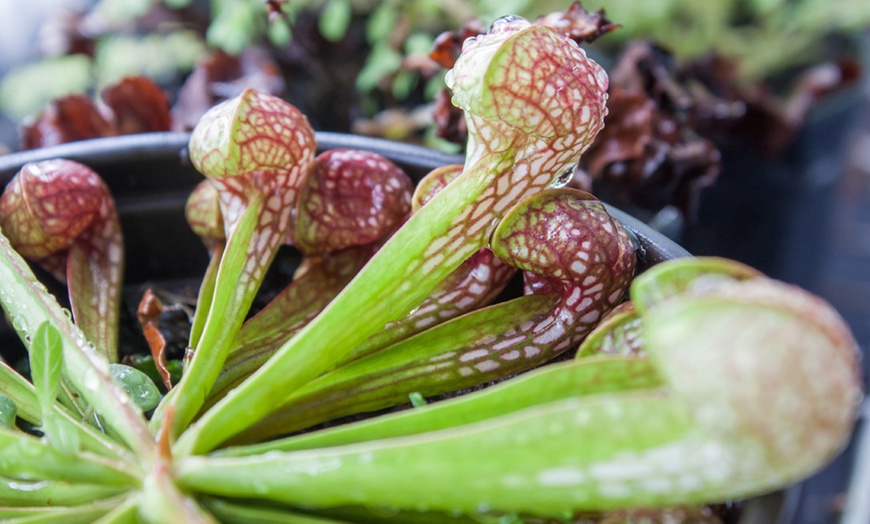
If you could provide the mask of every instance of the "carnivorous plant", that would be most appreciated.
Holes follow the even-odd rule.
[[[345,153],[351,166],[318,179],[313,133],[302,115],[285,101],[250,91],[208,113],[191,135],[190,158],[209,181],[188,207],[190,222],[208,237],[213,260],[203,280],[189,342],[191,354],[180,379],[152,412],[144,377],[111,367],[87,322],[77,325],[40,283],[6,236],[0,235],[0,303],[30,353],[30,380],[0,360],[0,518],[15,522],[399,522],[502,522],[528,518],[568,518],[578,512],[719,502],[747,497],[793,483],[826,464],[847,442],[860,396],[856,343],[840,316],[823,300],[727,260],[685,258],[647,268],[637,261],[632,235],[591,195],[562,187],[565,177],[602,126],[608,77],[574,42],[549,29],[511,17],[496,22],[488,33],[468,42],[450,77],[455,102],[465,111],[471,136],[465,166],[437,170],[420,185],[410,217],[378,226],[379,204],[407,202],[410,195],[388,165],[365,153]],[[307,267],[263,314],[246,319],[255,292],[278,246],[290,238],[305,254]],[[294,303],[338,269],[328,265],[346,255],[353,230],[371,230],[362,266],[327,305]],[[324,428],[312,425],[345,414],[396,405],[411,397],[415,408]],[[487,306],[513,265],[524,272],[527,295]],[[370,188],[366,217],[331,214],[361,194],[363,186]],[[490,381],[499,384],[427,405],[420,398]],[[255,370],[233,361],[235,353],[264,356]],[[32,227],[3,217],[4,235]],[[282,312],[303,312],[282,324]],[[335,230],[329,222],[343,220],[349,227]],[[561,352],[562,361],[542,365]]]

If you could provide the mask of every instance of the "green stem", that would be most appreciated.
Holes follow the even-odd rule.
[[[320,258],[310,258],[303,261],[304,272],[299,276],[255,316],[244,323],[235,340],[223,368],[212,389],[205,407],[207,409],[261,366],[289,339],[322,311],[364,265],[375,250],[373,246],[352,247],[340,253]]]
[[[226,246],[224,241],[218,241],[211,253],[210,261],[203,278],[197,298],[196,309],[191,326],[189,342],[189,346],[193,348],[197,347],[201,336],[205,327],[209,312],[210,312],[220,263]]]
[[[159,457],[153,464],[148,476],[144,480],[139,504],[140,516],[147,522],[183,522],[187,524],[215,524],[215,519],[198,505],[185,493],[179,490],[171,470],[171,465],[163,457]]]
[[[475,423],[547,402],[599,393],[657,387],[661,384],[658,373],[648,360],[601,357],[591,357],[580,360],[550,365],[476,393],[392,414],[261,444],[228,448],[214,452],[215,456],[226,457],[259,455],[271,451],[290,451],[323,448],[416,434]]]
[[[254,195],[228,240],[217,273],[215,290],[205,325],[189,366],[175,390],[172,400],[175,411],[173,421],[174,433],[178,434],[194,417],[204,403],[225,361],[234,340],[240,329],[261,282],[265,269],[269,265],[281,238],[270,229],[264,228],[260,223],[264,202],[264,195]],[[259,244],[258,231],[268,236],[267,241],[271,243],[265,250]]]

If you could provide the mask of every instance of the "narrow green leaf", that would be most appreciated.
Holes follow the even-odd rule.
[[[225,242],[220,242],[212,252],[210,260],[203,277],[198,294],[195,313],[191,324],[189,346],[195,348],[198,344],[206,323],[213,299],[214,291],[218,272],[225,247]]]
[[[287,21],[280,17],[270,20],[267,30],[269,40],[275,47],[286,47],[291,43],[293,34],[291,25],[288,24]]]
[[[390,34],[396,23],[398,14],[398,9],[394,2],[390,1],[379,2],[377,7],[371,12],[366,23],[366,39],[371,44],[383,39]]]
[[[0,391],[11,399],[16,405],[17,411],[17,415],[27,421],[34,424],[39,424],[41,420],[41,410],[39,404],[33,385],[4,362],[0,362]]]
[[[215,278],[215,286],[207,317],[194,355],[181,380],[169,395],[170,402],[162,402],[152,418],[152,427],[163,419],[164,411],[171,403],[174,407],[174,424],[178,434],[186,427],[203,405],[220,372],[235,339],[244,321],[261,281],[246,277],[246,263],[249,254],[257,250],[257,246],[250,241],[257,229],[264,204],[262,195],[251,199],[227,241]]]
[[[60,390],[63,361],[62,342],[59,332],[47,322],[43,322],[37,328],[32,338],[30,353],[31,374],[42,414],[42,429],[48,439],[56,449],[63,453],[70,454],[78,450],[79,442],[77,432],[54,412],[57,395]]]
[[[29,353],[32,379],[44,418],[46,414],[50,412],[59,392],[63,359],[61,339],[57,330],[47,322],[42,322],[36,329],[33,336]]]
[[[261,33],[265,17],[262,11],[262,6],[247,0],[224,0],[219,3],[220,8],[215,15],[206,33],[206,39],[209,45],[216,47],[232,55],[238,55]]]
[[[37,425],[42,425],[42,414],[33,385],[15,372],[4,363],[0,363],[0,389],[16,403],[18,417],[32,424]],[[118,459],[134,460],[127,450],[98,431],[93,427],[82,422],[80,417],[71,415],[66,409],[58,404],[54,404],[54,409],[58,417],[64,418],[69,426],[75,430],[81,443],[82,449],[93,452],[102,456]]]
[[[387,44],[380,42],[374,46],[356,80],[356,88],[362,92],[368,92],[375,88],[383,78],[399,70],[401,66],[402,58],[401,54]]]
[[[139,510],[139,501],[138,496],[128,496],[123,501],[97,520],[94,521],[94,524],[139,524],[141,521],[138,514]]]
[[[471,387],[530,369],[522,357],[509,361],[499,360],[492,346],[504,340],[503,335],[519,325],[547,315],[558,298],[551,294],[525,296],[468,313],[400,341],[373,354],[347,363],[299,388],[287,397],[282,407],[239,436],[238,442],[262,441],[269,437],[287,434],[333,419],[356,413],[374,411],[406,402],[409,392],[416,391],[428,397]],[[480,369],[460,360],[463,354],[486,350],[500,365],[493,369]],[[481,340],[490,341],[480,345]]]

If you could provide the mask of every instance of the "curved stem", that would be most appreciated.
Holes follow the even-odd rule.
[[[226,247],[225,241],[218,241],[210,251],[210,260],[203,277],[197,297],[196,308],[191,325],[189,344],[191,348],[197,347],[205,327],[206,322],[210,311],[215,289],[218,272],[221,260]]]
[[[192,162],[208,179],[216,191],[227,240],[220,262],[208,313],[188,367],[161,416],[170,408],[174,412],[171,435],[176,436],[186,428],[203,405],[225,361],[269,265],[288,234],[292,210],[300,186],[312,167],[315,147],[313,130],[305,117],[293,106],[278,98],[246,89],[240,96],[214,107],[205,114],[192,133],[189,148]]]
[[[489,249],[483,248],[474,254],[443,280],[421,304],[405,317],[388,324],[379,332],[373,335],[354,350],[341,364],[376,353],[396,343],[456,317],[490,304],[505,287],[515,273],[515,269],[494,256]]]
[[[217,273],[215,291],[204,327],[188,369],[177,386],[172,402],[175,410],[174,426],[177,430],[184,427],[195,415],[205,401],[206,397],[219,373],[235,337],[244,321],[244,312],[248,311],[267,268],[283,239],[270,224],[261,224],[261,213],[265,199],[261,196],[251,199],[236,227],[230,235]],[[232,289],[222,288],[220,283],[233,283]],[[277,214],[275,220],[282,220]]]

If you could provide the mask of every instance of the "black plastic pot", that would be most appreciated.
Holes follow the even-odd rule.
[[[185,133],[152,133],[90,140],[0,156],[0,185],[4,186],[25,163],[56,158],[75,160],[87,165],[101,175],[112,191],[122,223],[127,251],[126,282],[137,283],[146,281],[158,275],[164,279],[182,278],[201,275],[207,263],[207,256],[199,240],[187,226],[182,212],[189,192],[203,177],[187,162],[186,151],[189,135]],[[319,149],[350,148],[369,150],[391,159],[417,181],[435,167],[463,162],[463,156],[446,154],[418,146],[358,136],[321,132],[317,134]],[[627,214],[611,208],[612,213],[635,233],[640,241],[647,266],[664,260],[690,255],[687,251]]]
[[[811,291],[817,291],[817,280],[828,242],[836,195],[835,187],[845,170],[844,153],[848,135],[861,113],[865,82],[826,100],[811,112],[805,125],[794,141],[780,157],[768,158],[756,150],[728,149],[723,151],[723,171],[713,186],[701,191],[697,220],[686,225],[679,242],[694,254],[723,256],[744,262],[772,277],[799,285]]]
[[[208,262],[207,254],[199,239],[190,230],[184,218],[184,207],[188,194],[202,178],[187,161],[185,152],[189,136],[185,133],[156,133],[91,140],[37,150],[0,156],[0,185],[4,186],[24,163],[55,158],[67,158],[86,164],[102,176],[114,194],[125,236],[126,256],[126,281],[128,288],[150,282],[186,280],[198,282]],[[419,179],[435,167],[464,161],[461,156],[449,155],[416,146],[375,139],[330,133],[317,133],[320,150],[344,147],[374,151],[398,163],[413,179]],[[686,250],[640,221],[616,209],[610,208],[610,212],[635,234],[640,244],[641,270],[664,260],[689,256]],[[739,524],[767,524],[792,522],[786,493],[780,492],[751,500],[744,505]],[[0,347],[5,348],[18,343],[16,334],[9,328],[0,324]]]

